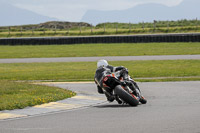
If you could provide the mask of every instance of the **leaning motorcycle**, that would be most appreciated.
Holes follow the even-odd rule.
[[[141,94],[141,92],[138,86],[134,80],[128,75],[128,71],[127,69],[123,69],[123,70],[107,75],[103,78],[103,89],[106,90],[105,93],[107,92],[111,92],[107,95],[115,96],[114,97],[116,101],[121,101],[124,103],[128,104],[132,106],[136,106],[140,103],[145,104],[147,103],[147,101]]]

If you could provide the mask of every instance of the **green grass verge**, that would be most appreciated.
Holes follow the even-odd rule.
[[[75,95],[76,94],[70,91],[54,87],[45,86],[41,85],[37,85],[23,82],[16,82],[10,81],[0,80],[0,111],[3,110],[21,109],[26,107],[28,106],[32,106],[41,104],[55,101],[60,100],[71,97]]]
[[[73,92],[53,87],[44,86],[26,83],[27,82],[14,82],[14,80],[41,80],[64,81],[92,81],[95,73],[96,67],[96,62],[75,62],[71,63],[24,63],[4,64],[0,64],[0,110],[22,108],[59,100],[70,97],[76,95]],[[108,63],[114,66],[118,66],[123,65],[129,69],[129,73],[132,77],[138,79],[135,81],[143,81],[147,82],[158,81],[183,81],[200,80],[200,60],[167,60],[165,61],[113,61]]]
[[[122,34],[126,35],[137,34],[144,34],[165,33],[191,33],[200,32],[200,20],[195,19],[191,20],[182,19],[184,20],[170,21],[160,21],[137,23],[116,23],[118,22],[110,23],[111,22],[105,23],[101,23],[94,26],[84,23],[74,23],[52,22],[48,22],[41,24],[28,25],[12,26],[6,26],[0,27],[0,37],[25,37],[58,36],[69,36],[100,35],[111,35]],[[81,29],[80,27],[81,24]],[[56,30],[55,28],[56,25]]]
[[[168,27],[170,28],[164,27],[160,27],[154,28],[151,26],[142,28],[142,26],[138,27],[132,27],[130,30],[128,25],[128,27],[123,27],[116,29],[116,27],[106,27],[104,32],[104,27],[100,26],[102,27],[98,27],[94,28],[93,29],[91,33],[91,28],[84,28],[80,31],[81,30],[77,28],[75,29],[71,29],[68,33],[68,29],[56,30],[56,32],[52,30],[46,30],[45,32],[41,30],[37,30],[32,33],[32,31],[31,30],[27,31],[22,31],[22,34],[21,31],[18,29],[14,30],[14,29],[9,33],[8,31],[4,30],[5,31],[1,30],[0,33],[0,38],[22,37],[50,37],[55,36],[53,37],[60,36],[81,36],[108,35],[128,35],[143,34],[147,34],[174,33],[199,33],[200,31],[200,27],[198,26],[187,26],[179,27],[181,26],[173,27]]]
[[[24,46],[0,46],[0,58],[31,58],[50,57],[82,57],[103,56],[130,56],[151,55],[183,55],[200,54],[200,43],[123,43],[121,44],[118,43],[114,44],[88,44],[66,45],[46,45]]]
[[[75,62],[71,63],[26,63],[4,64],[0,64],[0,80],[6,79],[7,80],[42,80],[65,81],[93,81],[94,73],[95,75],[96,66],[96,62]],[[157,77],[170,77],[174,78],[179,77],[183,77],[200,76],[200,60],[169,60],[165,61],[117,61],[109,62],[111,65],[118,66],[122,65],[128,68],[131,76],[136,78]]]

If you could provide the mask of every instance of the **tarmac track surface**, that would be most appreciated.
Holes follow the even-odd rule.
[[[0,63],[25,63],[42,62],[86,62],[97,61],[101,59],[105,59],[109,61],[125,61],[142,60],[178,60],[185,59],[189,60],[194,59],[200,59],[200,55],[157,55],[159,56],[153,55],[155,56],[115,56],[97,57],[67,57],[49,58],[22,58],[16,59],[18,58],[10,59],[0,59]]]
[[[90,106],[85,108],[81,108],[73,110],[69,110],[42,115],[35,116],[16,119],[6,120],[0,121],[0,133],[109,133],[113,132],[118,133],[147,133],[200,133],[200,113],[200,81],[193,81],[189,82],[160,82],[138,83],[142,91],[144,96],[148,99],[148,103],[144,105],[140,105],[136,107],[131,107],[127,105],[119,105],[115,102],[111,103],[103,103]],[[64,88],[69,88],[74,91],[78,93],[84,93],[88,95],[93,94],[97,94],[96,90],[96,86],[92,83],[76,84],[77,83],[71,84],[63,83],[61,84],[53,84],[57,86]]]

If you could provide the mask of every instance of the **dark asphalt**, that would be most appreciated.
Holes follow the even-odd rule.
[[[155,56],[155,55],[153,56],[116,56],[98,57],[69,57],[51,58],[28,58],[4,59],[0,59],[0,63],[25,63],[42,62],[92,62],[97,61],[101,59],[105,59],[109,61],[125,61],[142,60],[174,60],[185,59],[190,60],[195,59],[199,60],[200,59],[200,55],[161,55]]]
[[[200,109],[200,81],[193,81],[189,82],[170,82],[138,83],[142,91],[144,96],[148,99],[148,103],[145,105],[140,105],[137,107],[132,107],[125,105],[119,105],[116,103],[109,103],[98,105],[90,106],[90,107],[67,111],[24,118],[11,120],[0,121],[0,133],[109,133],[113,132],[118,133],[147,133],[199,133],[200,131],[200,113],[199,115]],[[96,88],[94,84],[87,83],[89,84],[63,84],[55,85],[65,88],[71,88],[81,93],[86,93],[89,91],[92,93],[96,93]]]

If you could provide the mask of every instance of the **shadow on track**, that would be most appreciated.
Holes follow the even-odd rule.
[[[127,104],[123,105],[115,104],[107,104],[105,105],[97,105],[92,107],[99,108],[122,108],[127,107],[125,108],[131,107],[133,107]]]

